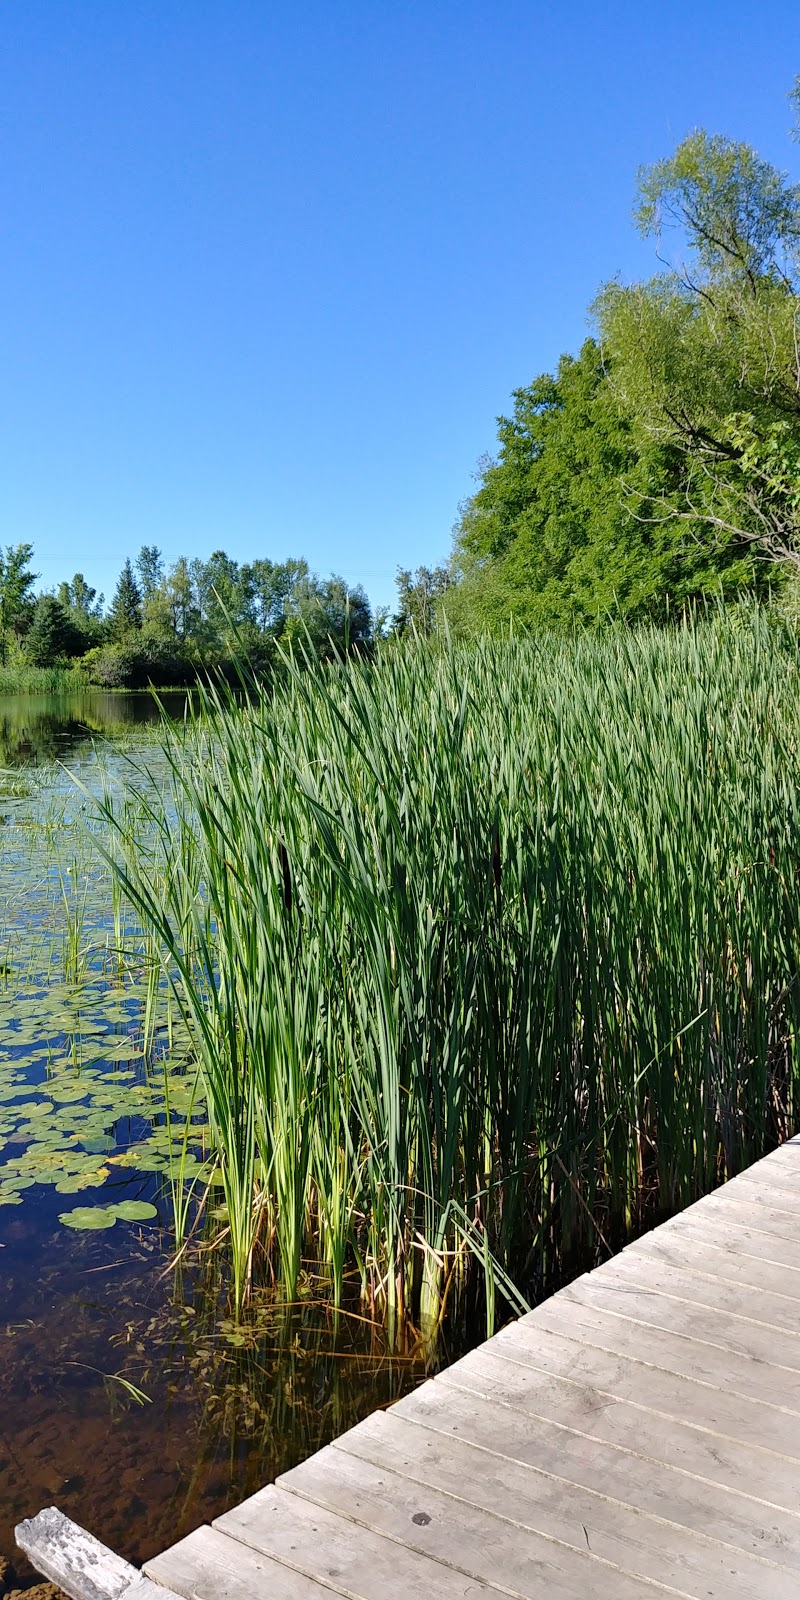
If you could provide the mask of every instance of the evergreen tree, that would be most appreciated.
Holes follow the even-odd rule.
[[[133,632],[140,630],[142,622],[142,610],[141,593],[135,578],[130,558],[126,560],[118,582],[109,615],[109,625],[112,636],[120,641]]]
[[[136,560],[136,568],[138,573],[142,597],[145,602],[157,591],[163,582],[164,574],[164,564],[161,552],[156,545],[151,546],[143,545]]]
[[[38,667],[50,666],[72,654],[76,643],[75,631],[66,609],[58,598],[51,594],[42,594],[37,599],[30,628],[25,643],[25,653],[31,664]]]

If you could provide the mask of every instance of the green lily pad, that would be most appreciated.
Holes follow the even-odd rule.
[[[75,1207],[72,1211],[60,1214],[59,1219],[64,1225],[78,1231],[98,1231],[110,1228],[115,1225],[117,1219],[115,1211],[111,1208],[95,1207]]]
[[[157,1216],[157,1207],[149,1202],[129,1200],[118,1203],[109,1208],[119,1219],[131,1222],[149,1220]]]

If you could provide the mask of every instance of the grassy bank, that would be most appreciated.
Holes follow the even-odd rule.
[[[39,695],[56,695],[73,693],[87,688],[87,679],[79,668],[61,667],[42,667],[25,666],[16,668],[0,668],[0,695],[34,694]]]
[[[143,833],[108,799],[122,882],[173,978],[191,1031],[220,1164],[215,1227],[230,1257],[235,1299],[243,1301],[253,1276],[277,1278],[291,1300],[310,1260],[339,1300],[346,1273],[359,1273],[365,1299],[398,1324],[407,1318],[428,1328],[484,1293],[490,1326],[497,1289],[532,1300],[577,1266],[591,1263],[656,1214],[680,1207],[759,1155],[796,1125],[800,860],[800,677],[796,647],[758,615],[673,633],[611,631],[579,642],[516,642],[385,652],[374,664],[289,674],[282,696],[208,710],[193,727],[164,729],[172,776]]]

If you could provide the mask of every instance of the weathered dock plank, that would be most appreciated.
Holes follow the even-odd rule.
[[[507,1459],[622,1502],[631,1508],[691,1530],[704,1532],[735,1549],[763,1555],[794,1570],[800,1597],[800,1520],[795,1513],[765,1509],[760,1502],[733,1495],[726,1487],[706,1482],[638,1452],[633,1446],[645,1435],[641,1424],[629,1448],[619,1449],[600,1439],[510,1410],[502,1412],[502,1436],[499,1432],[497,1407],[479,1395],[471,1395],[433,1383],[420,1390],[414,1413],[403,1413],[422,1429],[432,1429],[449,1441],[454,1436],[484,1451],[486,1474],[498,1471],[498,1462]]]
[[[410,1595],[486,1600],[500,1594],[523,1600],[632,1600],[660,1594],[690,1600],[800,1600],[800,1141],[794,1141],[574,1283],[390,1409],[375,1415],[236,1508],[146,1564],[141,1590],[67,1591],[82,1600],[250,1600],[319,1600],[334,1593],[352,1600],[404,1600]]]
[[[551,1521],[545,1530],[476,1503],[475,1495],[486,1472],[480,1459],[471,1463],[475,1484],[468,1478],[462,1481],[460,1495],[446,1494],[410,1475],[388,1470],[385,1464],[375,1465],[331,1446],[280,1480],[282,1486],[357,1521],[360,1526],[381,1533],[406,1548],[462,1573],[455,1592],[463,1592],[465,1576],[493,1587],[497,1583],[529,1600],[545,1594],[552,1600],[571,1600],[589,1580],[593,1592],[606,1593],[612,1578],[619,1600],[638,1600],[642,1588],[629,1569],[627,1549],[623,1566],[618,1555],[596,1547],[590,1536],[573,1525],[571,1537],[562,1538]],[[758,1590],[742,1590],[742,1595],[764,1593]]]
[[[621,1570],[679,1591],[693,1593],[697,1580],[725,1581],[730,1597],[796,1596],[798,1576],[766,1558],[728,1545],[698,1527],[693,1529],[640,1510],[597,1489],[570,1481],[566,1462],[561,1473],[493,1454],[488,1460],[481,1447],[454,1435],[425,1431],[392,1413],[375,1415],[334,1443],[332,1450],[353,1455],[379,1469],[388,1494],[395,1495],[395,1475],[408,1479],[417,1496],[434,1494],[462,1502],[470,1518],[480,1509],[503,1521],[541,1533],[583,1555],[587,1550]]]

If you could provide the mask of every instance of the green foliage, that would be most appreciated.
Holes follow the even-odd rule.
[[[744,280],[751,295],[755,293],[761,280],[783,276],[786,262],[792,262],[800,244],[800,185],[790,183],[748,145],[698,130],[681,142],[673,156],[639,172],[639,198],[634,216],[643,235],[662,238],[665,230],[675,227],[688,245],[698,270],[694,281],[718,282],[724,278]]]
[[[158,687],[166,687],[183,683],[191,676],[191,668],[178,640],[147,627],[129,634],[119,642],[112,642],[91,650],[84,658],[82,667],[88,681],[98,686],[110,688],[140,688],[152,684]]]
[[[647,283],[604,285],[593,306],[599,338],[514,395],[514,416],[500,419],[498,458],[481,463],[479,489],[462,507],[452,555],[455,584],[441,605],[455,631],[468,634],[517,619],[533,626],[586,626],[609,615],[662,620],[711,593],[733,596],[782,586],[789,566],[800,565],[800,367],[797,356],[800,325],[800,189],[743,143],[697,130],[671,156],[640,173],[636,220],[642,234],[656,238],[661,260],[673,233],[679,251],[676,263]]]
[[[505,625],[511,619],[530,626],[583,626],[600,622],[613,615],[660,620],[721,587],[733,593],[753,579],[752,565],[714,556],[678,521],[648,515],[679,478],[674,453],[657,442],[637,439],[631,422],[617,400],[606,357],[594,340],[586,340],[578,358],[562,357],[555,375],[544,374],[514,394],[514,415],[498,419],[498,458],[484,463],[479,489],[463,507],[455,538],[454,565],[460,581],[445,597],[444,610],[457,633]]]
[[[162,554],[158,547],[154,545],[142,545],[136,563],[142,598],[145,604],[149,599],[160,587],[164,578],[164,566]]]
[[[276,562],[267,559],[241,564],[219,549],[206,561],[181,557],[167,572],[157,546],[143,546],[137,559],[138,583],[130,559],[125,562],[108,616],[102,616],[102,599],[80,573],[59,585],[58,593],[33,601],[27,593],[35,578],[27,570],[31,547],[23,546],[0,557],[0,616],[14,619],[3,635],[14,657],[11,683],[22,688],[30,669],[57,666],[66,657],[79,658],[87,681],[114,688],[187,684],[209,670],[235,675],[235,661],[245,656],[257,671],[272,672],[279,663],[279,645],[296,646],[303,654],[328,659],[371,646],[373,625],[367,594],[334,575],[323,581],[301,559]],[[40,620],[28,639],[21,638],[35,614]]]
[[[83,655],[91,648],[99,643],[103,633],[102,610],[102,596],[98,599],[96,590],[87,583],[82,573],[76,573],[71,581],[60,583],[57,592],[57,598],[67,614],[72,630],[72,641],[69,653],[77,657]]]
[[[596,1260],[601,1236],[618,1244],[658,1212],[685,1205],[797,1127],[800,923],[797,867],[800,675],[795,640],[746,606],[703,626],[667,631],[609,628],[588,638],[454,645],[446,640],[377,653],[375,660],[304,672],[289,666],[280,697],[263,692],[243,706],[206,694],[197,723],[163,729],[171,778],[135,827],[109,796],[100,813],[112,832],[114,871],[174,985],[198,1065],[225,1209],[212,1212],[240,1305],[255,1279],[279,1280],[289,1301],[312,1251],[338,1302],[347,1271],[359,1273],[367,1303],[429,1330],[483,1272],[490,1319],[495,1282],[517,1306]]]
[[[294,583],[284,604],[282,625],[277,637],[289,644],[297,644],[303,653],[310,651],[323,660],[330,660],[354,650],[362,650],[370,644],[372,621],[369,603],[365,592],[359,587],[350,588],[342,578],[335,575],[322,581],[307,572]]]
[[[25,662],[15,662],[14,666],[0,667],[0,694],[8,696],[26,694],[50,696],[79,692],[86,686],[86,679],[80,667],[74,665],[37,668]]]
[[[33,667],[44,667],[61,662],[75,653],[78,640],[67,610],[55,596],[46,593],[39,596],[34,607],[33,616],[26,640],[26,657]]]
[[[676,453],[681,473],[653,508],[631,498],[635,513],[674,526],[681,525],[719,561],[766,558],[783,566],[800,562],[800,370],[797,363],[800,188],[759,158],[749,146],[698,131],[681,144],[673,157],[640,174],[639,226],[662,241],[668,228],[676,230],[687,262],[643,285],[608,285],[597,298],[596,310],[604,347],[610,358],[612,387],[641,447],[654,440]]]
[[[113,638],[122,641],[130,634],[141,628],[142,621],[141,592],[135,578],[130,559],[126,559],[118,583],[108,618],[109,630]]]
[[[421,565],[414,571],[398,567],[396,576],[397,610],[392,623],[393,632],[401,635],[412,629],[419,637],[428,637],[435,629],[440,608],[440,603],[451,586],[452,578],[448,567],[440,566],[433,569]]]
[[[0,549],[0,664],[6,665],[9,644],[23,635],[30,623],[34,606],[32,591],[36,576],[29,568],[34,549],[31,544],[22,543],[15,546],[6,546],[5,555]]]

